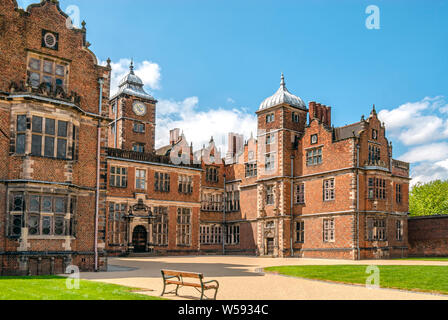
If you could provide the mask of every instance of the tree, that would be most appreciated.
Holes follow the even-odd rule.
[[[419,183],[410,191],[409,202],[411,216],[424,216],[448,214],[448,180],[443,181],[437,180],[424,184]]]

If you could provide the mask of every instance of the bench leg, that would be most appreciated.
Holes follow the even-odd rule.
[[[201,290],[201,295],[200,300],[203,300],[204,294],[204,289]]]
[[[218,289],[218,288],[215,289],[214,300],[216,300]]]

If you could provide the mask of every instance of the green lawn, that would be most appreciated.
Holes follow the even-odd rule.
[[[161,298],[132,293],[131,291],[136,289],[117,285],[101,283],[83,280],[80,280],[80,284],[79,289],[67,289],[66,282],[66,278],[54,276],[41,276],[37,277],[0,277],[0,300],[157,300]]]
[[[402,260],[425,261],[448,261],[448,257],[408,257],[410,258],[406,258],[396,259],[397,260]]]
[[[380,287],[419,291],[448,294],[448,266],[378,266],[380,270]],[[311,279],[326,280],[336,282],[355,284],[365,284],[367,278],[371,275],[366,273],[367,265],[340,265],[322,266],[290,266],[274,267],[264,268],[268,272],[275,272],[281,274]]]

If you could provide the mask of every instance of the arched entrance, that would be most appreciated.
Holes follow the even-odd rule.
[[[134,252],[146,252],[147,250],[147,232],[145,227],[140,225],[134,228],[132,236],[132,243],[134,248]]]

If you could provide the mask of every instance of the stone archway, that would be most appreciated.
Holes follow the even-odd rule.
[[[134,250],[134,252],[146,252],[147,250],[147,243],[148,233],[145,227],[141,225],[137,225],[133,230],[132,237],[132,242]]]

